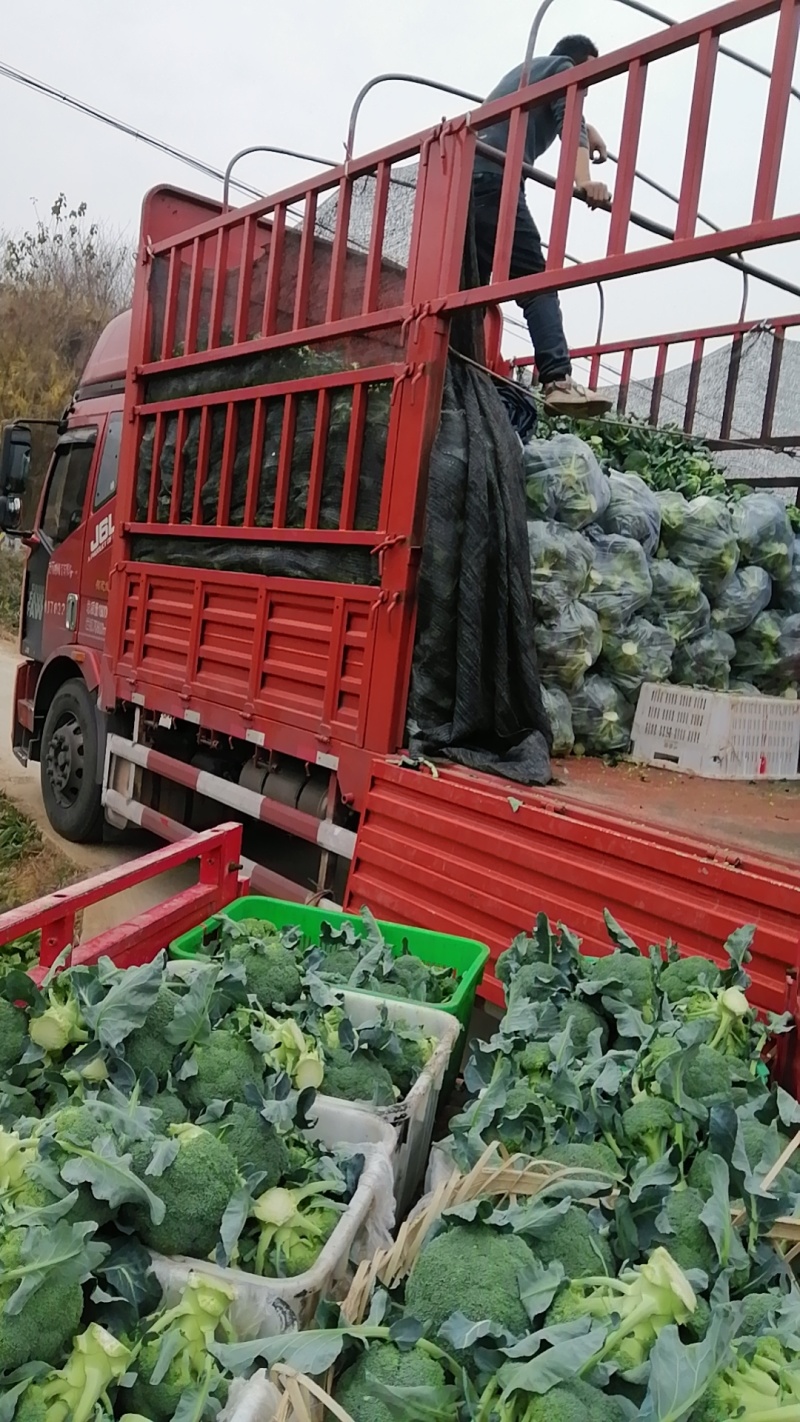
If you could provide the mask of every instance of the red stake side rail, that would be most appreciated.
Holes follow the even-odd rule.
[[[0,946],[32,932],[41,932],[39,977],[75,942],[75,917],[90,907],[191,862],[198,861],[197,883],[128,921],[123,922],[74,948],[68,959],[71,964],[95,962],[105,955],[121,967],[129,967],[150,961],[174,939],[229,904],[245,890],[246,882],[240,873],[241,825],[230,823],[182,841],[0,915]]]

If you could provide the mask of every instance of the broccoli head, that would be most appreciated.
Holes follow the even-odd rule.
[[[164,983],[160,987],[143,1025],[133,1030],[125,1039],[123,1045],[125,1060],[138,1077],[147,1070],[151,1071],[160,1083],[164,1082],[169,1074],[177,1048],[169,1042],[168,1031],[172,1024],[179,997],[169,985]]]
[[[252,1203],[252,1214],[260,1227],[255,1262],[255,1272],[262,1276],[277,1277],[295,1277],[311,1268],[333,1232],[345,1207],[342,1201],[331,1197],[337,1193],[336,1182],[323,1179],[295,1188],[271,1188]]]
[[[293,953],[277,942],[269,942],[251,938],[238,940],[229,947],[229,956],[232,961],[241,963],[245,971],[247,990],[265,1011],[270,1012],[280,1006],[291,1006],[300,998],[302,991],[302,975]]]
[[[188,1110],[178,1095],[171,1091],[164,1090],[158,1093],[146,1102],[147,1107],[157,1112],[159,1117],[158,1123],[160,1131],[165,1134],[171,1125],[180,1124],[188,1120]]]
[[[573,1280],[556,1297],[545,1318],[546,1326],[581,1320],[599,1322],[609,1328],[600,1357],[614,1361],[622,1372],[634,1370],[645,1363],[660,1331],[669,1324],[684,1325],[696,1310],[696,1297],[686,1277],[666,1249],[658,1247],[642,1265],[622,1272],[617,1279],[602,1277]]]
[[[326,1095],[357,1102],[370,1102],[381,1107],[395,1105],[397,1100],[391,1075],[383,1065],[361,1053],[351,1055],[343,1049],[337,1047],[325,1060],[324,1075],[322,1089]]]
[[[208,1130],[190,1123],[170,1127],[170,1133],[178,1142],[177,1155],[160,1176],[146,1175],[152,1156],[152,1144],[141,1142],[132,1147],[133,1170],[165,1204],[165,1216],[159,1225],[154,1224],[148,1207],[137,1204],[129,1208],[131,1222],[145,1246],[164,1254],[175,1254],[206,1258],[215,1247],[226,1208],[240,1181],[235,1160],[227,1145]]]
[[[45,1119],[44,1124],[47,1135],[53,1137],[55,1144],[51,1157],[57,1169],[61,1171],[70,1159],[84,1151],[91,1152],[98,1138],[108,1134],[108,1128],[98,1117],[91,1105],[73,1103],[62,1108],[51,1117]],[[101,1227],[112,1218],[112,1210],[106,1202],[95,1197],[89,1183],[82,1183],[77,1186],[78,1198],[68,1217],[73,1220],[93,1220]]]
[[[219,1338],[228,1341],[233,1334],[227,1317],[234,1297],[233,1289],[219,1280],[191,1274],[178,1304],[148,1319],[135,1367],[138,1376],[126,1397],[126,1403],[154,1422],[173,1422],[183,1393],[205,1386],[223,1403],[228,1389],[223,1376],[209,1351],[209,1345]],[[156,1371],[167,1334],[169,1362],[162,1378]]]
[[[0,998],[0,1073],[5,1075],[17,1065],[25,1050],[27,1042],[27,1019],[25,1013],[10,1002]]]
[[[457,1311],[474,1321],[489,1319],[518,1337],[528,1332],[529,1321],[520,1293],[520,1274],[529,1267],[535,1268],[535,1257],[527,1243],[518,1235],[502,1233],[486,1225],[455,1225],[426,1244],[413,1265],[405,1289],[405,1312],[424,1326],[429,1337],[434,1339],[442,1325]]]
[[[658,986],[670,1003],[675,1004],[688,999],[700,987],[704,986],[715,993],[720,983],[720,970],[710,961],[700,956],[694,956],[680,958],[668,964],[661,970],[658,980]]]
[[[567,1002],[559,1013],[559,1030],[564,1031],[569,1023],[571,1031],[571,1043],[577,1057],[584,1056],[588,1050],[590,1034],[600,1031],[600,1045],[603,1050],[608,1042],[608,1026],[604,1019],[586,1002],[579,1000]]]
[[[619,1162],[610,1147],[602,1142],[575,1142],[558,1145],[548,1145],[543,1152],[544,1158],[554,1163],[592,1173],[596,1172],[614,1177],[618,1176],[620,1172]]]
[[[741,1301],[742,1315],[738,1330],[739,1335],[743,1337],[754,1336],[770,1329],[774,1320],[774,1315],[784,1302],[784,1296],[777,1291],[765,1291],[748,1295]]]
[[[418,956],[405,952],[394,959],[392,967],[392,976],[406,991],[409,997],[425,999],[431,974],[429,967]]]
[[[536,962],[523,963],[513,974],[506,986],[506,1000],[509,1008],[518,1003],[524,1001],[536,1002],[548,996],[548,986],[543,977],[541,964]],[[500,960],[498,960],[498,972]]]
[[[739,1130],[739,1137],[743,1145],[751,1171],[757,1172],[761,1167],[765,1173],[778,1159],[788,1145],[790,1140],[774,1125],[766,1125],[752,1117],[740,1121]],[[795,1171],[786,1165],[771,1189],[790,1194],[800,1192],[800,1179]]]
[[[283,1140],[272,1125],[266,1121],[254,1107],[237,1102],[226,1117],[211,1128],[224,1142],[234,1157],[240,1173],[249,1175],[255,1172],[263,1176],[260,1188],[269,1189],[278,1184],[288,1167],[289,1154]]]
[[[531,1240],[531,1248],[544,1267],[555,1261],[563,1262],[566,1278],[576,1279],[614,1273],[614,1261],[612,1252],[607,1242],[599,1233],[592,1223],[587,1212],[578,1205],[571,1205],[565,1214],[559,1217],[544,1238]]]
[[[686,1022],[705,1022],[707,1026],[707,1042],[721,1053],[738,1058],[749,1065],[752,1054],[752,1027],[756,1014],[739,988],[728,988],[715,993],[701,986],[687,999],[679,1004],[679,1014]]]
[[[418,1347],[401,1351],[392,1343],[377,1342],[361,1355],[339,1378],[333,1392],[334,1399],[352,1418],[354,1422],[394,1422],[398,1414],[395,1409],[390,1410],[381,1398],[369,1390],[377,1383],[397,1394],[401,1388],[441,1388],[447,1380],[441,1364]],[[455,1404],[452,1416],[455,1422],[456,1415]]]
[[[530,1083],[546,1082],[548,1077],[553,1058],[549,1042],[532,1041],[527,1043],[523,1051],[517,1059],[519,1068]]]
[[[786,1354],[777,1338],[765,1337],[759,1340],[751,1358],[739,1354],[734,1361],[714,1376],[697,1409],[692,1412],[692,1422],[727,1422],[730,1418],[753,1419],[766,1422],[794,1422],[794,1418],[800,1415],[800,1372],[796,1356]]]
[[[671,1230],[664,1237],[664,1243],[678,1266],[685,1271],[697,1269],[712,1277],[718,1271],[719,1265],[713,1240],[700,1216],[706,1205],[706,1200],[700,1192],[689,1186],[672,1190],[665,1201],[664,1211]]]
[[[678,1128],[674,1110],[663,1097],[645,1095],[636,1100],[622,1113],[622,1125],[625,1138],[632,1150],[654,1164],[664,1156],[676,1142],[676,1132]]]
[[[524,1422],[623,1422],[627,1414],[616,1398],[576,1378],[568,1383],[560,1383],[545,1394],[532,1399],[524,1415]]]
[[[689,1097],[708,1106],[725,1103],[730,1100],[733,1087],[733,1077],[730,1065],[730,1059],[707,1044],[700,1044],[686,1059],[682,1077],[683,1085]]]
[[[619,951],[615,951],[601,958],[584,958],[586,982],[601,989],[609,998],[617,998],[631,1005],[643,1015],[646,1021],[653,1021],[654,977],[651,962],[641,955]]]
[[[125,1373],[134,1356],[132,1350],[97,1324],[91,1324],[88,1329],[74,1340],[72,1352],[65,1365],[42,1379],[34,1381],[26,1390],[14,1413],[14,1422],[94,1422],[101,1407],[105,1416],[112,1411],[107,1392]]]
[[[360,955],[356,949],[339,946],[324,952],[324,957],[319,969],[320,974],[325,977],[329,977],[338,982],[348,982],[360,963]]]
[[[34,1230],[9,1229],[0,1240],[0,1372],[13,1370],[34,1360],[52,1364],[58,1363],[80,1326],[84,1303],[79,1269],[55,1264],[48,1270],[42,1283],[25,1301],[21,1309],[13,1314],[7,1311],[7,1306],[23,1278],[30,1273],[36,1258],[36,1242],[42,1233]]]
[[[206,1040],[198,1042],[193,1055],[196,1073],[181,1082],[179,1089],[191,1113],[199,1115],[214,1099],[235,1102],[245,1102],[245,1089],[250,1083],[263,1088],[263,1068],[258,1055],[251,1043],[231,1030],[221,1027],[212,1030]]]

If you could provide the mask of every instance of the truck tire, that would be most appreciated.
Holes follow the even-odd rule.
[[[54,830],[65,839],[75,843],[96,843],[102,841],[104,816],[101,800],[101,787],[97,780],[98,734],[94,699],[81,679],[66,681],[56,692],[45,718],[40,757],[41,790],[47,817]]]

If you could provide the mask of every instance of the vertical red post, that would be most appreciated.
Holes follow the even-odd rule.
[[[381,268],[391,177],[391,165],[387,162],[378,163],[375,181],[375,190],[362,304],[362,313],[366,314],[378,309],[379,301]]]
[[[800,21],[800,0],[782,0],[764,127],[761,156],[758,173],[753,211],[753,222],[768,222],[773,218],[781,165],[798,38],[798,25]]]
[[[694,238],[704,168],[704,164],[713,97],[719,41],[718,36],[707,30],[700,36],[687,135],[687,143],[675,230],[676,240]]]
[[[547,268],[559,270],[564,267],[571,208],[575,187],[575,168],[580,139],[584,96],[586,90],[574,83],[567,89],[565,114],[561,137],[561,147],[547,257]]]
[[[639,60],[632,60],[629,69],[622,128],[622,144],[615,182],[607,248],[607,256],[623,254],[626,248],[643,112],[647,74],[647,65]]]

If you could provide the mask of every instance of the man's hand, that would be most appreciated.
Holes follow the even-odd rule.
[[[607,145],[598,130],[593,125],[587,125],[586,130],[590,157],[593,162],[600,164],[607,161],[608,155]]]
[[[583,185],[583,193],[588,207],[593,209],[611,202],[611,194],[606,185],[601,182],[590,181]]]

